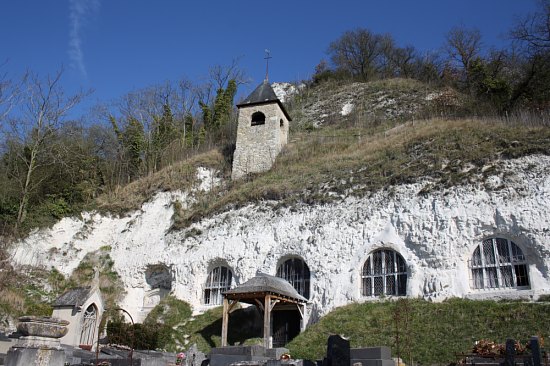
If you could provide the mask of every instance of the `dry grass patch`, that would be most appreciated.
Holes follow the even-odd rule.
[[[375,126],[389,121],[397,122],[417,117],[421,115],[427,115],[427,111],[431,109],[433,103],[429,96],[439,94],[440,90],[413,79],[395,78],[368,82],[328,81],[312,87],[303,89],[300,93],[287,103],[294,120],[292,125],[302,129],[311,126],[341,125],[346,124],[350,125]],[[347,112],[343,112],[345,105]]]
[[[119,187],[112,191],[101,196],[96,200],[95,205],[99,210],[118,214],[123,213],[140,208],[143,203],[151,199],[154,194],[161,191],[187,190],[197,181],[197,167],[209,167],[223,172],[225,162],[221,153],[217,150],[212,150],[203,154],[197,155],[188,160],[179,162],[165,168],[155,173],[133,182],[125,186]]]
[[[429,189],[439,189],[456,185],[482,182],[485,177],[484,167],[496,160],[514,158],[532,154],[550,154],[550,128],[515,126],[488,120],[430,120],[421,122],[409,123],[382,133],[372,134],[372,129],[327,127],[309,132],[299,132],[278,158],[272,169],[268,172],[251,176],[246,180],[233,182],[226,188],[210,193],[188,211],[181,213],[174,227],[179,228],[210,214],[249,203],[265,200],[274,200],[281,204],[286,205],[301,201],[307,203],[325,203],[351,195],[360,196],[396,185],[413,183],[423,180],[430,180]]]
[[[25,307],[25,300],[24,296],[21,292],[14,289],[3,289],[0,293],[0,299],[1,297],[0,306],[0,316],[3,317],[9,314],[23,314]]]

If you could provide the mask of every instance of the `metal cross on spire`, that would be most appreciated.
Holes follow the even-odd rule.
[[[268,49],[265,49],[265,55],[264,59],[266,60],[266,72],[265,81],[268,81],[269,62],[269,59],[271,59],[270,52]]]

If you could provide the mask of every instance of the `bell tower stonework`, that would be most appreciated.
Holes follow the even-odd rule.
[[[232,179],[238,179],[250,173],[256,173],[268,171],[272,166],[276,158],[288,141],[289,123],[291,119],[281,102],[266,79],[241,103],[237,105],[239,110],[237,131],[236,146],[233,159],[232,174]]]

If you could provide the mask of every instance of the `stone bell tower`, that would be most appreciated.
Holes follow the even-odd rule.
[[[276,158],[288,140],[289,123],[291,119],[281,102],[277,97],[271,86],[266,78],[243,102],[237,105],[239,110],[237,131],[236,146],[234,154],[232,170],[232,179],[238,179],[250,173],[257,173],[267,171],[271,168]]]

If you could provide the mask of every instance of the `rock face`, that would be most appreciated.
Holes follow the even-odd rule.
[[[450,297],[493,298],[531,298],[550,293],[550,156],[530,156],[519,159],[498,162],[501,174],[488,178],[489,185],[462,186],[424,194],[422,182],[410,185],[397,186],[363,197],[345,197],[330,204],[274,208],[276,203],[266,202],[254,204],[207,218],[182,231],[170,231],[174,200],[186,199],[187,194],[179,192],[161,192],[139,210],[126,217],[117,218],[88,213],[81,219],[63,219],[51,229],[36,232],[19,245],[13,256],[17,263],[55,267],[68,276],[85,254],[106,245],[110,246],[115,269],[122,277],[127,293],[122,305],[139,321],[151,307],[145,296],[153,289],[147,281],[147,271],[153,265],[160,265],[171,273],[171,291],[177,297],[191,303],[196,312],[209,308],[204,304],[205,286],[210,271],[221,264],[232,271],[233,285],[243,283],[260,272],[275,274],[279,265],[289,258],[301,258],[308,266],[311,274],[308,316],[310,323],[334,308],[351,302],[377,300],[362,293],[362,270],[366,260],[377,249],[391,249],[400,254],[406,263],[406,295],[438,301]],[[486,238],[503,238],[513,242],[521,249],[527,264],[528,286],[486,289],[476,289],[471,279],[472,271],[469,265],[475,251]]]
[[[276,82],[271,84],[274,91],[279,100],[284,103],[290,99],[297,94],[307,86],[303,83],[297,84],[293,84],[286,82]]]

